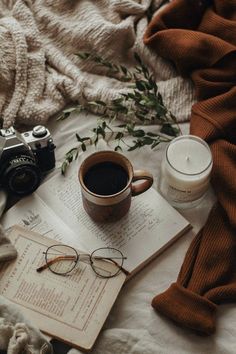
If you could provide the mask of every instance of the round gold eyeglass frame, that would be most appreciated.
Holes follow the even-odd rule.
[[[64,276],[68,275],[72,272],[79,262],[86,262],[85,260],[87,258],[92,269],[97,275],[103,278],[111,278],[117,276],[122,270],[125,274],[129,273],[123,268],[124,260],[128,258],[124,256],[121,251],[115,248],[109,247],[103,247],[96,249],[90,254],[82,253],[78,253],[76,249],[70,246],[65,245],[61,244],[56,244],[47,248],[47,250],[43,253],[45,256],[45,264],[35,270],[40,274],[43,270],[48,269],[55,274]],[[103,261],[107,262],[112,263],[113,267],[111,268],[110,273],[106,275],[98,269],[101,269],[95,265],[97,261]],[[57,264],[64,261],[71,261],[72,263],[68,266],[68,270],[64,271],[57,271],[52,267]],[[67,254],[61,251],[57,252],[59,248],[67,250]],[[104,256],[98,255],[102,252],[104,252]],[[109,253],[113,253],[113,256],[110,256]],[[52,255],[56,257],[51,258]],[[85,256],[85,259],[81,259]]]

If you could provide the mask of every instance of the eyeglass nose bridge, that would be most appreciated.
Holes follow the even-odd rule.
[[[87,258],[90,262],[91,255],[89,254],[84,253],[80,253],[79,255],[78,253],[78,261],[85,261]]]

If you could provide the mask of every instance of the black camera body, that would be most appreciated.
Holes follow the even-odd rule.
[[[50,133],[48,129],[41,125],[33,127],[32,131],[28,131],[23,133],[19,133],[12,127],[0,130],[0,186],[4,187],[9,192],[21,196],[23,196],[31,193],[37,189],[44,175],[55,167],[55,155],[54,151],[55,147]]]

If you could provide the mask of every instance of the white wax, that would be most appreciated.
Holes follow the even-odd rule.
[[[171,166],[176,170],[181,173],[190,175],[193,174],[197,174],[202,172],[208,168],[211,162],[211,153],[208,147],[204,145],[198,140],[189,139],[188,135],[187,137],[183,136],[183,139],[179,140],[174,143],[170,144],[167,151],[167,158]]]
[[[167,148],[165,157],[162,162],[161,169],[160,190],[164,197],[170,201],[173,205],[178,206],[182,203],[188,203],[200,199],[205,193],[208,188],[210,179],[210,175],[212,167],[212,157],[210,149],[206,142],[196,136],[190,135],[183,135],[173,140]]]

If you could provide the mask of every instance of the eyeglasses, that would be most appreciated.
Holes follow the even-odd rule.
[[[110,278],[118,275],[121,270],[123,270],[123,264],[126,257],[124,257],[121,251],[117,249],[108,247],[100,248],[96,249],[90,254],[79,253],[73,247],[59,244],[50,246],[43,254],[45,254],[45,264],[35,270],[37,270],[37,272],[41,272],[46,269],[48,269],[52,272],[59,275],[69,275],[79,262],[89,262],[94,272],[99,276],[105,278]]]

